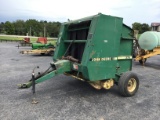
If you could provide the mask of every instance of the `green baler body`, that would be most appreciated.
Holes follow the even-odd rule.
[[[79,60],[79,62],[71,62],[71,69],[70,74],[74,73],[74,76],[76,72],[78,77],[79,74],[81,74],[82,78],[89,81],[105,80],[109,79],[113,79],[118,82],[119,77],[123,72],[130,71],[132,68],[132,53],[133,37],[132,32],[133,34],[133,30],[127,26],[123,24],[123,20],[122,18],[110,16],[102,14],[97,14],[99,15],[92,16],[77,20],[68,22],[63,24],[61,27],[59,35],[55,52],[53,57],[53,61],[55,62],[63,58],[61,57],[64,56],[71,56],[74,58]]]

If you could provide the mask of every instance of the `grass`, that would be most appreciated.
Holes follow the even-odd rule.
[[[0,35],[0,40],[6,40],[13,41],[11,40],[15,41],[18,41],[23,40],[25,36],[21,36],[11,35]],[[56,41],[56,38],[46,38],[48,39],[48,43],[51,43],[55,45]],[[31,44],[32,43],[33,43],[37,41],[38,37],[30,37]]]
[[[0,36],[0,40],[17,40],[18,41],[23,39],[25,37],[21,37],[11,36]]]

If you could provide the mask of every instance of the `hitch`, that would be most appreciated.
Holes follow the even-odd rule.
[[[34,75],[34,79],[33,81],[33,76],[34,70],[32,73],[32,79],[30,80],[26,83],[18,84],[18,88],[22,89],[24,88],[28,88],[32,86],[33,86],[33,89],[35,89],[35,84],[37,84],[50,79],[57,75],[62,74],[66,72],[72,71],[71,70],[71,62],[68,60],[59,60],[59,61],[51,63],[50,67],[42,74],[36,76],[36,78]]]

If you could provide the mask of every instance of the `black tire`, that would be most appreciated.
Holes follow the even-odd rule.
[[[45,55],[45,53],[41,53],[41,55]]]
[[[119,91],[122,96],[126,97],[130,97],[134,95],[135,95],[135,94],[137,91],[139,87],[139,80],[136,74],[132,72],[128,71],[130,72],[123,73],[120,78],[118,84]]]
[[[139,60],[139,62],[142,66],[144,61],[145,64],[147,60],[146,58],[143,60]]]

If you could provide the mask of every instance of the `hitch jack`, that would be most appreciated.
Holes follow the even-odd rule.
[[[34,68],[32,74],[32,89],[33,95],[32,104],[37,104],[39,102],[36,100],[36,96],[35,83],[35,74],[34,70],[37,68],[39,68],[39,66],[38,66]]]

